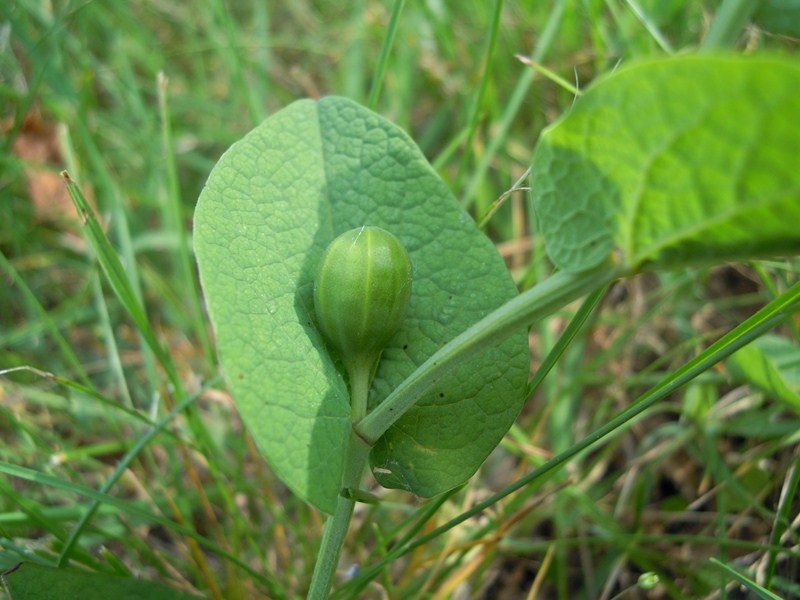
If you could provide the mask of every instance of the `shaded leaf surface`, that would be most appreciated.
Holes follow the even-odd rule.
[[[800,165],[794,122],[800,112],[800,64],[778,58],[685,56],[634,64],[597,81],[580,97],[567,115],[541,135],[533,160],[533,198],[550,258],[561,268],[575,272],[594,266],[615,250],[629,271],[797,252],[800,248]]]
[[[199,200],[195,218],[195,250],[226,380],[249,430],[277,474],[298,494],[324,511],[332,512],[341,480],[343,447],[349,431],[349,394],[339,359],[325,346],[314,321],[312,280],[325,247],[341,232],[363,225],[381,226],[399,238],[411,258],[413,283],[407,319],[383,354],[370,395],[371,406],[383,399],[422,362],[458,333],[516,294],[515,286],[494,247],[459,206],[412,141],[398,127],[347,99],[328,97],[317,102],[299,101],[272,116],[226,152],[214,169]],[[521,408],[529,367],[526,335],[523,330],[454,372],[382,437],[370,458],[376,476],[386,487],[400,487],[426,497],[449,489],[469,478],[504,435]]]
[[[199,596],[186,594],[174,589],[148,581],[80,571],[69,569],[59,569],[32,563],[22,563],[2,574],[2,579],[10,597],[16,600],[110,600],[196,600]]]

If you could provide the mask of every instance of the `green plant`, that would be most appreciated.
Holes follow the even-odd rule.
[[[4,98],[0,246],[0,424],[0,580],[10,595],[44,600],[72,589],[84,596],[205,594],[216,600],[304,596],[316,564],[313,595],[322,595],[337,564],[358,565],[335,583],[335,598],[361,597],[366,586],[388,598],[492,597],[494,573],[519,573],[519,596],[610,598],[654,583],[654,595],[682,598],[721,594],[735,582],[764,597],[797,595],[796,500],[798,496],[797,261],[750,258],[796,255],[792,123],[797,69],[768,50],[796,50],[797,12],[780,1],[626,2],[478,3],[380,2],[204,3],[203,10],[137,0],[122,5],[13,2],[0,7],[0,87]],[[369,377],[368,415],[354,415],[342,353],[321,334],[312,287],[325,248],[339,233],[366,223],[393,231],[421,267],[404,321]],[[274,112],[251,138],[253,151],[219,164],[194,240],[206,246],[203,270],[227,383],[222,382],[193,267],[188,223],[199,189],[222,150]],[[65,167],[82,185],[66,180],[80,219],[63,223],[44,221],[25,182]],[[18,154],[17,147],[43,131],[49,156]],[[332,98],[279,109],[298,96],[317,98],[330,89],[356,102]],[[695,52],[709,55],[650,61],[641,58]],[[740,47],[751,59],[719,54],[721,47]],[[324,514],[330,513],[320,557],[315,560]],[[229,285],[221,285],[213,264],[230,269]],[[565,116],[538,141],[540,130],[563,112]],[[138,576],[168,584],[163,590],[134,578]],[[363,475],[367,463],[384,486]],[[258,445],[240,425],[237,406]]]
[[[791,164],[793,136],[781,123],[800,110],[795,88],[800,82],[800,68],[783,59],[688,56],[633,64],[593,84],[563,119],[542,135],[532,162],[534,201],[549,257],[560,271],[516,297],[495,254],[403,132],[355,103],[335,97],[299,102],[279,112],[230,149],[215,168],[199,201],[195,219],[195,246],[204,288],[229,384],[258,445],[287,484],[308,501],[330,514],[309,597],[326,596],[351,513],[366,460],[379,483],[428,497],[448,491],[472,475],[513,422],[525,398],[527,355],[524,327],[616,279],[644,271],[797,252],[800,244],[797,170]],[[314,323],[311,293],[314,272],[327,269],[323,249],[339,232],[365,224],[389,228],[403,240],[415,270],[409,312],[378,365],[370,391],[370,412],[351,415],[347,391]],[[705,369],[796,309],[799,291],[795,286],[747,329],[748,335],[724,346]],[[323,331],[331,331],[334,318],[348,324],[353,315],[339,307],[320,320]],[[653,400],[625,411],[613,426],[626,423]],[[347,362],[351,347],[333,337]],[[568,457],[605,435],[569,450]]]

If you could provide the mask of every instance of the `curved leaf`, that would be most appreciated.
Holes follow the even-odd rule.
[[[195,216],[195,250],[227,384],[252,435],[277,474],[298,494],[327,513],[333,510],[341,480],[344,445],[350,429],[348,390],[339,361],[325,346],[314,321],[312,279],[323,251],[334,236],[360,225],[376,225],[396,234],[409,253],[414,278],[407,320],[383,353],[369,397],[373,407],[445,342],[517,293],[503,262],[406,134],[383,118],[344,98],[328,97],[317,102],[299,101],[272,116],[226,152],[214,169],[200,197]],[[523,331],[456,371],[389,430],[374,449],[370,460],[381,484],[428,496],[450,489],[470,477],[503,436],[521,408],[529,367],[527,336]]]
[[[633,64],[597,81],[578,100],[566,116],[543,133],[533,157],[533,196],[549,256],[556,265],[570,272],[590,268],[616,250],[629,271],[694,263],[752,258],[764,255],[795,253],[800,249],[800,157],[794,124],[800,111],[800,65],[795,61],[780,58],[685,56]]]

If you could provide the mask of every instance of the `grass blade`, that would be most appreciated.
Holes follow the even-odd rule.
[[[712,557],[709,561],[730,577],[738,582],[745,587],[757,597],[763,600],[781,600],[781,598],[740,573],[726,564]]]
[[[201,394],[215,382],[210,381],[196,393],[188,397],[182,402],[176,405],[168,414],[163,417],[144,435],[134,445],[119,462],[113,472],[99,489],[100,493],[107,494],[109,491],[148,443],[164,430],[169,423],[180,413],[194,403]],[[85,511],[71,532],[63,547],[56,566],[62,566],[69,556],[84,529],[101,504],[100,500],[94,500]]]
[[[285,597],[278,583],[260,573],[238,558],[204,537],[192,528],[178,524],[171,520],[142,508],[139,504],[110,496],[87,486],[63,480],[42,472],[0,461],[0,472],[13,477],[81,495],[97,502],[111,506],[129,515],[138,517],[148,522],[160,525],[174,532],[191,538],[201,546],[230,561],[239,567],[259,582],[267,587],[276,599]]]
[[[170,224],[178,240],[175,259],[177,272],[182,279],[179,289],[184,291],[182,301],[189,306],[189,318],[194,325],[195,335],[202,345],[207,364],[214,364],[214,353],[207,329],[202,318],[203,313],[200,299],[201,295],[199,283],[193,264],[188,233],[184,221],[180,188],[172,140],[170,115],[167,96],[168,80],[164,72],[159,72],[157,84],[161,122],[165,174],[167,181],[167,194],[168,198],[165,222]]]
[[[399,25],[399,18],[406,0],[395,0],[389,23],[382,47],[377,67],[373,77],[372,86],[369,97],[367,101],[367,106],[373,110],[376,108],[389,60],[389,55],[395,39]]]
[[[177,389],[181,389],[179,377],[170,357],[158,341],[145,312],[139,301],[132,285],[118,256],[105,235],[97,220],[91,207],[78,186],[65,170],[62,175],[67,185],[69,194],[83,223],[87,236],[99,263],[105,274],[114,292],[133,321],[149,347],[164,369],[170,381]]]
[[[12,264],[0,249],[0,265],[6,272],[9,278],[21,293],[30,310],[35,314],[43,329],[47,330],[58,347],[66,364],[73,369],[76,376],[84,385],[90,386],[89,378],[79,359],[69,343],[58,329],[53,320]]]

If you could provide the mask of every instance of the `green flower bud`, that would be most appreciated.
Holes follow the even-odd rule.
[[[376,227],[365,226],[344,233],[332,241],[324,253],[314,286],[314,302],[318,325],[329,343],[338,350],[348,370],[352,374],[354,368],[371,369],[385,346],[399,329],[405,317],[411,289],[411,266],[407,253],[398,239],[386,230]]]

